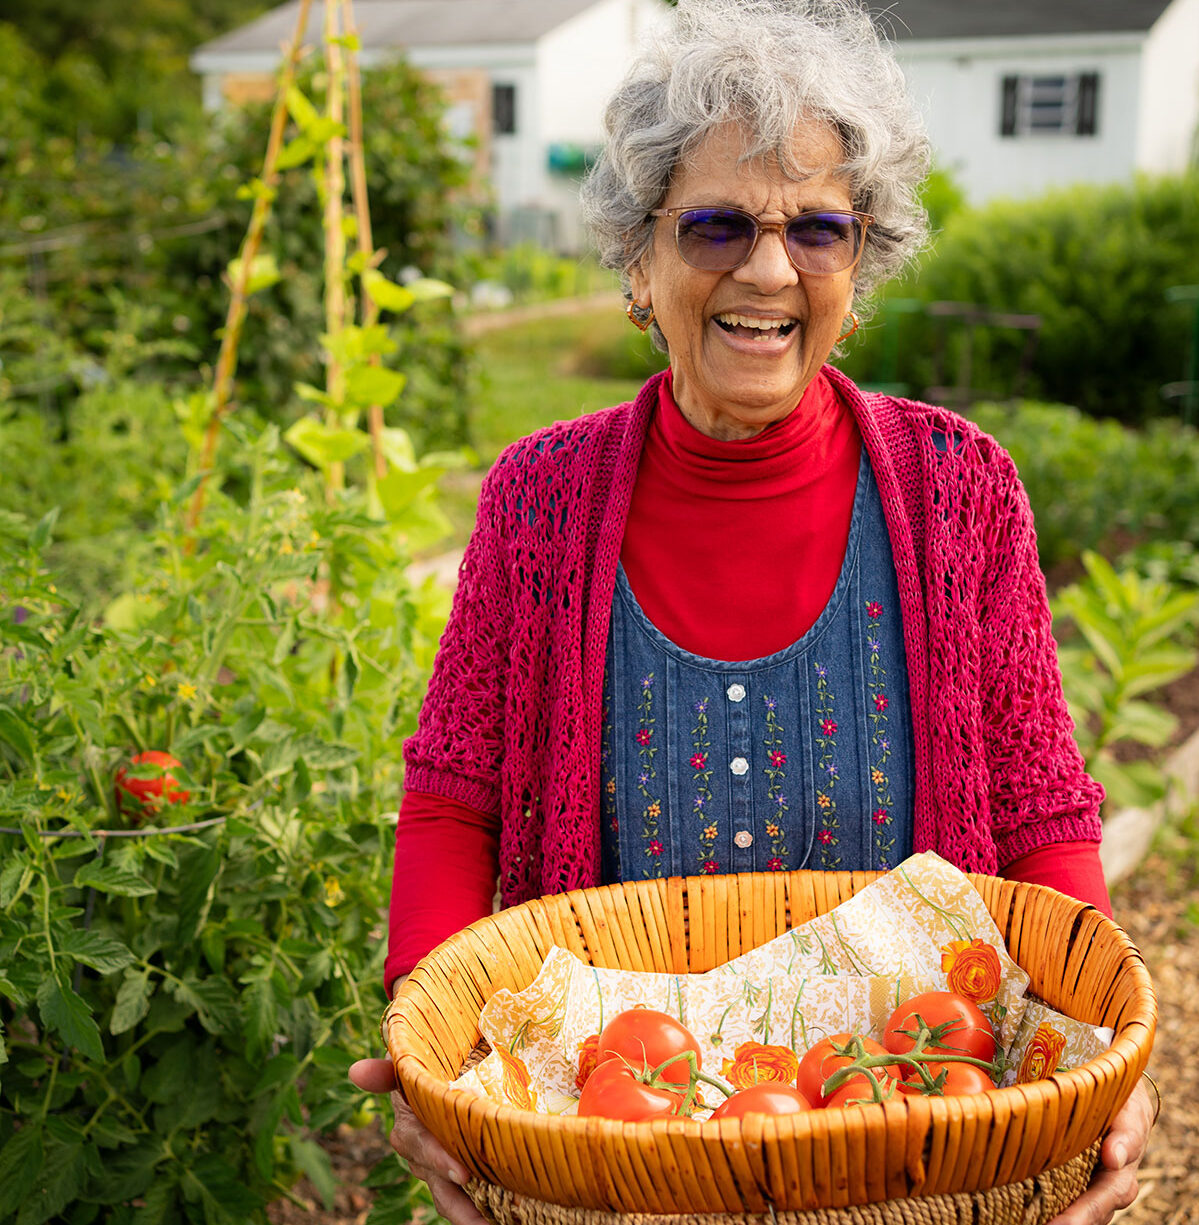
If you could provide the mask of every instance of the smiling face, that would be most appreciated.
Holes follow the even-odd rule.
[[[677,254],[673,218],[657,218],[651,249],[641,263],[628,270],[635,303],[653,310],[668,346],[676,403],[693,426],[712,437],[730,439],[750,437],[791,412],[835,345],[852,302],[855,267],[830,275],[800,274],[789,261],[780,232],[763,232],[748,262],[730,272],[710,272],[692,268]],[[854,208],[848,183],[834,173],[844,154],[833,128],[819,122],[798,129],[790,151],[794,164],[812,172],[799,182],[785,177],[774,158],[741,161],[745,142],[740,128],[730,124],[713,132],[677,170],[662,208],[732,205],[754,214],[764,223],[781,222],[805,210]]]

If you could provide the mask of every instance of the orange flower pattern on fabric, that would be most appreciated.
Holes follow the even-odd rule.
[[[1001,987],[1002,969],[998,953],[994,946],[978,938],[967,941],[953,941],[941,947],[941,970],[947,974],[949,989],[979,1004],[994,999]]]
[[[503,1069],[503,1091],[511,1105],[521,1109],[535,1110],[537,1106],[537,1096],[530,1083],[530,1074],[523,1061],[518,1056],[502,1047],[496,1047]]]
[[[799,1058],[793,1050],[784,1046],[762,1044],[750,1041],[742,1043],[735,1048],[734,1059],[725,1059],[722,1064],[721,1075],[734,1089],[746,1088],[761,1082],[793,1082],[798,1072]]]
[[[578,1069],[574,1085],[581,1091],[590,1075],[594,1070],[597,1064],[599,1033],[587,1036],[578,1048]]]
[[[1026,1083],[1048,1077],[1057,1069],[1066,1045],[1066,1037],[1046,1022],[1042,1022],[1027,1046],[1018,1071],[1017,1083]]]

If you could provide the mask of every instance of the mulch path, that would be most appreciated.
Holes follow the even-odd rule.
[[[1150,1069],[1161,1088],[1164,1106],[1141,1170],[1141,1192],[1135,1205],[1116,1216],[1121,1225],[1199,1225],[1199,1060],[1196,1056],[1196,1036],[1199,1032],[1199,872],[1195,866],[1196,852],[1193,843],[1188,850],[1151,854],[1132,877],[1113,890],[1114,915],[1142,951],[1152,975],[1159,1001],[1159,1027]],[[361,1186],[374,1164],[391,1158],[382,1127],[378,1123],[357,1132],[347,1128],[324,1141],[341,1184],[333,1210],[325,1210],[313,1188],[303,1180],[293,1190],[307,1207],[280,1200],[269,1209],[271,1225],[364,1225],[372,1198]]]

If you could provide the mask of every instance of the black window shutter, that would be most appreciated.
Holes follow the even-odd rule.
[[[1018,92],[1019,86],[1019,78],[1014,75],[1007,75],[1002,78],[1001,113],[1000,135],[1006,137],[1013,137],[1016,133]]]
[[[1097,131],[1097,108],[1099,84],[1099,73],[1080,73],[1078,87],[1078,101],[1076,134],[1080,136],[1094,136]]]

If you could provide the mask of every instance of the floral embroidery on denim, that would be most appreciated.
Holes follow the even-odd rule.
[[[820,752],[817,768],[816,795],[818,826],[816,836],[819,868],[826,870],[839,868],[842,857],[836,849],[840,843],[836,801],[834,793],[839,774],[836,759],[836,744],[837,724],[834,717],[834,696],[829,688],[827,667],[817,661],[814,665],[816,676],[816,708],[817,722],[815,742]]]
[[[661,862],[664,846],[659,837],[658,821],[661,814],[661,802],[651,793],[650,786],[656,777],[654,758],[657,750],[653,740],[655,718],[653,714],[653,692],[654,674],[650,673],[641,678],[641,697],[638,704],[638,727],[634,737],[638,745],[639,770],[638,775],[638,789],[646,802],[642,812],[643,824],[642,837],[648,862],[645,868],[645,877],[660,877],[662,872]]]
[[[767,813],[765,827],[770,846],[771,856],[766,865],[767,870],[786,870],[788,853],[784,829],[786,821],[784,814],[789,811],[783,787],[786,776],[787,755],[783,747],[783,728],[777,717],[777,702],[773,697],[764,696],[766,714],[766,733],[764,739],[767,763],[763,769],[770,783],[767,793]]]
[[[702,873],[710,874],[719,873],[719,864],[714,855],[719,830],[718,823],[712,810],[713,796],[709,784],[713,770],[710,764],[711,748],[708,729],[708,698],[704,697],[695,703],[696,724],[692,731],[692,755],[689,763],[693,772],[692,781],[695,788],[693,803],[693,813],[697,819],[704,822],[701,827],[699,841],[699,868]]]
[[[612,835],[618,834],[619,826],[616,797],[617,785],[612,762],[614,724],[609,699],[611,691],[608,673],[605,671],[604,686],[603,690],[605,697],[602,715],[601,760],[601,778],[603,782],[602,798],[603,818]],[[618,846],[617,838],[613,838],[613,845]]]
[[[887,711],[889,703],[886,691],[887,673],[881,662],[881,644],[878,633],[884,611],[882,604],[877,601],[867,601],[866,610],[869,619],[866,642],[869,652],[869,670],[868,683],[870,700],[867,711],[871,724],[871,781],[874,791],[874,801],[871,812],[877,868],[885,870],[891,869],[896,837],[889,832],[895,821],[892,815],[894,806],[886,765],[891,755]]]

